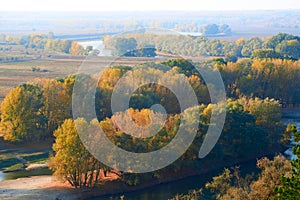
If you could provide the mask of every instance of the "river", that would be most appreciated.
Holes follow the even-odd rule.
[[[95,198],[94,200],[103,200],[101,199],[110,200],[119,200],[120,196],[124,195],[126,200],[137,200],[141,199],[145,200],[160,199],[168,199],[175,196],[177,194],[184,193],[188,193],[189,190],[193,190],[201,188],[205,188],[205,184],[209,181],[211,181],[212,177],[219,174],[224,170],[217,170],[203,175],[190,177],[185,179],[163,184],[148,188],[140,191],[124,193],[125,194],[112,195],[99,198]],[[287,109],[283,111],[282,123],[286,124],[292,123],[297,126],[298,130],[300,130],[300,109],[293,109],[289,110]],[[260,171],[256,167],[256,160],[250,161],[239,165],[241,170],[242,174],[253,173],[251,172],[257,173]],[[296,144],[291,140],[291,147],[284,152],[291,158],[295,158],[295,155],[292,154],[292,147]],[[204,193],[204,197],[200,199],[207,199],[205,200],[211,199],[211,195],[208,193]]]
[[[160,199],[168,199],[175,196],[177,194],[186,193],[190,190],[198,189],[200,188],[204,188],[206,183],[211,180],[212,177],[219,174],[224,170],[220,169],[206,174],[190,177],[180,180],[162,184],[151,187],[141,190],[133,192],[128,192],[121,194],[103,196],[98,198],[94,198],[94,200],[119,200],[120,196],[124,195],[126,200],[137,200],[141,199],[145,200]],[[291,111],[287,111],[283,112],[283,116],[282,120],[284,124],[292,123],[296,124],[300,130],[300,110],[293,110]],[[258,173],[259,171],[256,167],[256,160],[252,160],[254,161],[249,161],[240,165],[241,172],[244,174],[253,172]],[[14,179],[26,176],[33,175],[35,174],[24,174],[24,172],[6,173],[2,173],[0,170],[0,180],[7,179]],[[206,200],[211,199],[209,193],[204,193],[204,198],[201,198]],[[292,155],[291,147],[285,153]],[[40,173],[47,173],[46,171],[44,172],[37,172]],[[291,146],[295,143],[291,142]]]
[[[282,120],[285,125],[290,124],[295,124],[297,128],[297,130],[300,130],[300,109],[288,109],[283,111],[283,115]],[[289,148],[284,152],[290,159],[294,159],[298,157],[297,156],[293,154],[292,149],[296,144],[293,139],[293,137],[292,136]]]
[[[126,200],[137,200],[144,199],[142,200],[164,199],[168,199],[173,197],[177,194],[184,194],[189,192],[187,191],[203,188],[205,188],[205,184],[210,181],[211,181],[212,177],[222,173],[223,169],[219,169],[202,175],[193,176],[180,180],[162,184],[147,188],[146,189],[133,192],[129,192],[121,194],[103,196],[98,198],[94,198],[93,200],[119,200],[123,194]],[[256,160],[252,160],[254,161],[249,161],[244,163],[240,165],[241,173],[244,174],[252,173],[253,172],[257,173],[260,171],[256,167]],[[211,193],[204,193],[201,199],[206,200],[211,200]]]
[[[78,41],[79,44],[83,46],[83,48],[86,48],[88,46],[92,46],[93,48],[93,50],[97,50],[100,52],[96,55],[101,56],[110,56],[112,55],[111,50],[106,49],[104,44],[103,41],[104,40],[92,40],[90,41]]]

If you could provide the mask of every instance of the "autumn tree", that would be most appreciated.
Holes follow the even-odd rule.
[[[248,175],[244,178],[240,175],[238,167],[233,170],[225,169],[222,174],[214,177],[212,181],[206,184],[206,188],[215,194],[216,199],[223,200],[233,200],[231,199],[239,200],[241,199],[246,200],[275,199],[277,198],[277,194],[274,189],[275,187],[279,186],[280,182],[280,178],[282,174],[288,176],[292,171],[292,167],[289,161],[285,158],[281,156],[276,156],[272,161],[267,158],[263,158],[257,161],[257,166],[261,171],[256,180],[252,175]]]
[[[107,170],[107,168],[92,156],[87,150],[81,141],[78,134],[77,129],[88,131],[91,126],[99,126],[99,123],[96,121],[91,122],[89,125],[84,119],[81,118],[76,120],[68,119],[53,133],[56,139],[53,148],[55,155],[50,158],[50,167],[54,172],[54,174],[63,180],[67,181],[76,188],[88,187],[92,187],[97,185],[101,177],[101,173],[103,170]]]
[[[295,159],[291,160],[292,170],[291,174],[282,174],[281,178],[280,179],[280,183],[275,189],[278,195],[278,199],[281,200],[295,200],[300,199],[300,151],[300,147],[299,143],[300,139],[300,133],[297,129],[295,125],[289,127],[295,141],[297,146],[293,147],[293,153],[298,157]]]
[[[83,47],[78,43],[76,42],[72,42],[71,46],[69,50],[70,54],[73,55],[83,55],[84,51]]]
[[[42,109],[44,100],[42,94],[41,87],[37,85],[33,84],[24,84],[11,90],[4,100],[1,107],[1,117],[2,119],[0,125],[4,133],[5,131],[4,139],[12,142],[21,143],[25,143],[45,139],[46,136],[45,131],[45,127],[47,122],[46,118],[43,114]]]
[[[192,190],[187,193],[189,194],[178,194],[168,200],[197,200],[201,199],[202,195],[203,195],[203,191],[201,187],[200,189],[196,190]]]
[[[57,129],[59,125],[61,125],[64,121],[64,120],[72,117],[71,108],[71,98],[72,93],[71,88],[73,84],[69,85],[67,82],[67,78],[65,79],[60,80],[52,79],[48,79],[36,80],[40,85],[41,83],[41,87],[43,94],[43,99],[44,103],[43,110],[44,115],[47,117],[47,131],[51,136],[53,132],[53,131]]]
[[[282,138],[282,134],[284,131],[284,126],[281,120],[282,115],[281,114],[281,106],[279,102],[273,99],[265,98],[267,99],[252,98],[248,98],[244,97],[237,100],[240,103],[244,106],[244,110],[247,111],[255,117],[255,121],[256,125],[263,127],[266,132],[267,132],[269,140],[271,143],[269,144],[278,144],[279,142]]]

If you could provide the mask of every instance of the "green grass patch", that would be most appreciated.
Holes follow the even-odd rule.
[[[40,164],[45,163],[48,161],[51,150],[52,143],[53,142],[49,141],[42,142],[38,144],[29,145],[15,145],[5,142],[2,137],[0,140],[0,170],[5,172],[6,171],[12,171],[20,169],[23,165],[22,163],[17,157],[24,159],[29,162],[26,164]]]
[[[17,165],[18,167],[20,163],[20,167],[23,166],[21,162],[16,158],[18,156],[28,161],[28,164],[37,163],[46,163],[49,157],[49,153],[48,151],[44,152],[23,153],[16,150],[17,151],[0,152],[0,170],[7,170],[11,171],[13,169],[15,170]]]
[[[30,162],[31,163],[37,162],[43,160],[48,159],[49,155],[49,152],[35,152],[37,153],[26,154],[22,154],[18,155],[20,156],[24,159]]]
[[[12,165],[4,169],[3,172],[6,173],[14,171],[19,170],[23,167],[23,164],[19,163],[18,164]]]
[[[17,164],[21,164],[22,165],[15,157],[6,155],[0,155],[0,170],[4,170],[9,168]]]

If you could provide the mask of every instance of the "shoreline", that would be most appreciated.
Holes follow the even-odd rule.
[[[177,176],[167,176],[162,179],[148,178],[142,179],[141,183],[136,186],[129,186],[119,179],[115,180],[105,180],[99,187],[91,189],[87,188],[83,189],[75,189],[66,183],[62,183],[55,177],[50,175],[36,176],[25,178],[21,178],[13,180],[6,180],[0,181],[0,200],[27,200],[32,199],[51,200],[55,199],[64,200],[71,200],[91,198],[99,198],[111,195],[115,196],[130,192],[134,192],[146,189],[163,184],[182,180],[194,176],[196,176],[215,171],[223,169],[226,167],[234,166],[257,160],[257,158],[251,158],[238,161],[231,161],[230,166],[226,166],[211,168],[193,169],[188,170],[184,169],[177,172]],[[273,156],[277,154],[274,150],[266,153],[267,154],[256,156],[259,157]]]
[[[45,200],[56,199],[58,195],[63,195],[65,200],[69,200],[74,199],[72,195],[74,190],[65,184],[60,182],[54,177],[49,175],[43,176],[34,176],[26,178],[20,178],[13,180],[6,180],[0,181],[0,200],[22,200],[41,199]]]

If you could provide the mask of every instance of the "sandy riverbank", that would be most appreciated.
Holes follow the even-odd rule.
[[[27,178],[21,178],[14,180],[8,180],[0,181],[0,200],[28,200],[37,199],[46,200],[63,199],[67,200],[72,199],[76,199],[76,195],[72,193],[74,193],[74,189],[66,184],[62,183],[52,176],[35,176]]]

